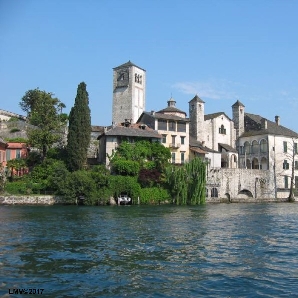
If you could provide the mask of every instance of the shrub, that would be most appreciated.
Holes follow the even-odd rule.
[[[140,203],[143,204],[159,204],[162,202],[164,202],[170,198],[170,196],[167,190],[162,188],[156,187],[152,187],[150,188],[142,188],[140,194]]]

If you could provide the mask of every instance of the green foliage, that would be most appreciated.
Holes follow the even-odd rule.
[[[167,168],[166,175],[166,179],[168,186],[168,188],[171,192],[172,197],[174,198],[174,202],[178,205],[195,204],[201,204],[205,203],[205,196],[206,174],[206,163],[199,158],[197,158],[181,167],[173,166]]]
[[[133,203],[136,203],[137,198],[140,196],[141,188],[138,182],[136,177],[126,176],[122,176],[118,175],[116,176],[110,176],[109,183],[110,195],[116,198],[122,193],[126,193],[133,199]]]
[[[30,151],[27,158],[26,157],[26,162],[28,167],[31,168],[42,162],[42,157],[40,153],[36,151]]]
[[[89,172],[82,170],[78,171],[76,171],[71,173],[68,180],[68,192],[67,196],[70,200],[71,198],[75,199],[81,196],[85,197],[84,204],[89,205],[93,205],[96,200],[97,200],[96,185],[95,181],[92,178]]]
[[[0,165],[0,192],[4,192],[3,191],[5,187],[6,181],[6,174],[3,166],[2,165],[1,163]]]
[[[8,122],[15,122],[19,121],[19,118],[12,116],[13,117],[9,118]]]
[[[22,143],[26,143],[26,144],[28,143],[28,139],[23,138],[19,137],[15,137],[17,138],[5,138],[5,141],[8,142]]]
[[[156,187],[152,187],[150,188],[142,188],[140,192],[140,203],[143,204],[158,204],[166,202],[168,199],[169,201],[170,196],[167,190],[162,188]]]
[[[74,171],[83,169],[87,162],[87,153],[90,142],[91,136],[91,119],[89,105],[89,100],[88,93],[86,89],[86,84],[83,82],[78,85],[77,92],[74,105],[70,112],[69,119],[69,123],[67,149],[67,162],[69,170]]]
[[[13,128],[10,130],[10,134],[11,133],[19,132],[21,130],[17,128]]]
[[[52,93],[50,93],[36,89],[27,91],[21,100],[20,105],[23,111],[27,112],[28,118],[29,123],[36,128],[28,127],[27,129],[27,133],[29,140],[30,145],[37,148],[41,150],[43,158],[45,158],[47,154],[48,149],[52,147],[53,144],[59,141],[62,136],[61,131],[62,127],[66,124],[66,118],[61,116],[61,109],[66,106],[56,98],[54,98]]]
[[[15,195],[20,194],[27,194],[27,187],[26,183],[22,182],[7,182],[4,189],[7,193]]]
[[[139,172],[140,168],[139,162],[128,160],[119,159],[113,162],[113,170],[116,174],[121,175],[137,176]]]
[[[151,169],[155,168],[161,172],[165,169],[171,156],[170,150],[161,144],[157,142],[152,143],[148,141],[141,140],[134,143],[130,143],[125,141],[121,143],[114,155],[110,159],[112,166],[120,160],[126,160],[138,162],[140,166],[140,168],[144,168]]]
[[[26,161],[24,159],[18,158],[16,159],[12,159],[8,161],[7,162],[7,166],[9,170],[9,176],[11,181],[13,181],[14,177],[14,170],[16,170],[18,171],[22,169],[26,168]]]

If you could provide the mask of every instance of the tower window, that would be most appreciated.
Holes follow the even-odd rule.
[[[219,127],[219,133],[222,134],[226,134],[226,128],[225,130],[224,125],[221,125],[220,129]]]

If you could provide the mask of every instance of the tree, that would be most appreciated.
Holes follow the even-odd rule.
[[[48,92],[37,89],[27,91],[20,101],[20,108],[27,113],[28,121],[31,126],[28,126],[27,133],[30,145],[41,150],[43,159],[47,156],[48,149],[52,147],[54,143],[58,142],[62,136],[61,132],[61,128],[66,125],[67,120],[61,109],[66,106],[57,98],[53,97],[53,94]]]
[[[88,93],[86,89],[86,84],[82,81],[78,86],[74,105],[70,111],[69,120],[69,126],[67,140],[68,138],[67,147],[67,162],[69,170],[74,171],[82,169],[86,165],[87,159],[87,153],[90,142],[91,136],[91,119],[89,105],[89,100]]]
[[[167,168],[166,173],[166,177],[168,188],[171,193],[174,200],[177,205],[196,204],[201,204],[205,203],[205,196],[206,174],[206,162],[205,162],[199,158],[196,158],[180,167],[175,166],[171,166]]]

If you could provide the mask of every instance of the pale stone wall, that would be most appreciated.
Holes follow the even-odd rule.
[[[69,201],[66,200],[62,198],[54,196],[47,195],[45,196],[0,196],[0,205],[45,205],[64,204],[69,204]]]
[[[204,120],[204,103],[198,100],[192,99],[189,103],[189,107],[190,131],[190,135],[199,141],[206,141],[205,125]]]
[[[243,169],[211,169],[208,173],[206,187],[208,190],[208,198],[212,198],[216,201],[216,197],[211,195],[211,192],[213,188],[217,189],[218,196],[217,199],[228,199],[226,200],[235,199],[251,200],[260,199],[258,200],[267,199],[275,199],[274,177],[270,171],[259,170]]]
[[[132,123],[136,123],[139,117],[145,109],[146,87],[146,71],[134,66],[125,67],[118,69],[114,69],[113,74],[113,99],[112,120],[114,124],[118,123],[123,123],[127,119],[131,119]],[[124,80],[119,80],[120,75],[124,73]]]

